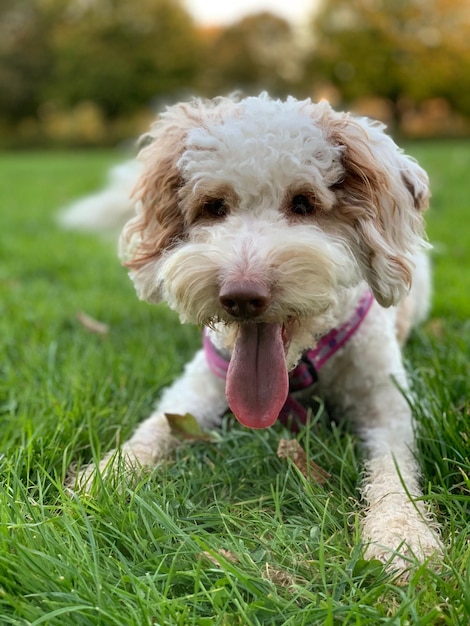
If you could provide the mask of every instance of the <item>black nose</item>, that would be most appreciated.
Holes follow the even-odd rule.
[[[269,291],[266,285],[249,281],[243,282],[228,282],[223,285],[220,291],[219,300],[222,306],[227,313],[233,317],[238,318],[251,319],[259,316],[266,311],[270,303],[271,299]]]

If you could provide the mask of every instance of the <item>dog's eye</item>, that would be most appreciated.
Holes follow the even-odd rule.
[[[295,214],[300,216],[304,216],[312,214],[315,210],[314,206],[307,196],[302,194],[294,195],[291,202],[291,212]]]
[[[203,209],[204,214],[214,217],[219,218],[225,217],[228,212],[228,208],[225,202],[222,198],[213,198],[205,201]]]

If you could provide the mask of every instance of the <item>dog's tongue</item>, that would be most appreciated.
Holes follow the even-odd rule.
[[[239,333],[228,369],[226,384],[226,395],[229,406],[238,420],[245,426],[253,428],[263,428],[271,426],[277,419],[288,395],[288,374],[285,362],[284,347],[282,336],[282,326],[278,324],[265,324],[248,323],[240,325]]]

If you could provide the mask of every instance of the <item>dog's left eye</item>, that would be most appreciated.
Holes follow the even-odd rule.
[[[311,214],[315,211],[315,208],[307,196],[302,194],[298,194],[293,197],[291,203],[291,212],[297,215],[301,216],[305,216]]]
[[[220,218],[225,217],[228,212],[228,208],[225,202],[222,198],[214,198],[212,199],[208,199],[204,204],[204,213],[213,217]]]

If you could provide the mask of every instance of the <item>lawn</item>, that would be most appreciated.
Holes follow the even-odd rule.
[[[56,207],[99,186],[108,167],[121,156],[110,152],[0,154],[0,422],[0,625],[96,626],[369,625],[459,626],[470,623],[469,529],[470,525],[470,387],[469,364],[470,344],[470,144],[462,142],[417,143],[407,147],[431,174],[434,201],[428,218],[430,240],[434,243],[435,293],[432,317],[413,337],[405,353],[414,389],[410,398],[416,418],[425,493],[442,525],[446,551],[440,571],[424,566],[412,572],[408,585],[402,585],[378,563],[363,561],[358,533],[360,464],[357,438],[344,427],[331,425],[322,414],[297,438],[313,460],[332,474],[325,486],[306,481],[293,465],[276,456],[279,439],[290,436],[279,424],[266,431],[249,431],[228,420],[210,442],[179,448],[174,462],[163,464],[132,489],[117,491],[106,483],[90,498],[70,497],[61,486],[68,467],[72,462],[87,462],[130,434],[135,424],[148,414],[157,393],[177,374],[200,340],[197,329],[179,326],[172,312],[137,301],[127,275],[116,260],[114,240],[84,234],[60,232],[53,219]],[[76,317],[81,311],[108,325],[109,333],[92,333]]]

